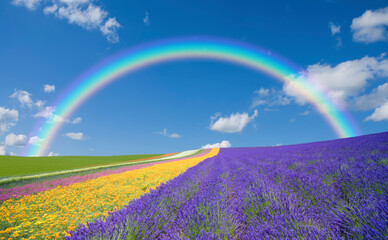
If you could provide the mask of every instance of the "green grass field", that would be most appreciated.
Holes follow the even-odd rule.
[[[161,154],[145,154],[143,155],[134,155],[112,156],[68,156],[46,157],[29,157],[7,156],[0,156],[0,178],[15,176],[18,176],[34,174],[74,169],[95,166],[115,163],[128,162],[135,162],[141,159],[155,157],[163,155]]]

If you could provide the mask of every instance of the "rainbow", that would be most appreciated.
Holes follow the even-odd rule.
[[[55,109],[51,118],[42,120],[37,123],[30,136],[37,136],[41,142],[27,145],[23,153],[28,156],[40,156],[44,155],[48,147],[64,123],[63,119],[68,119],[74,111],[90,97],[104,87],[122,76],[143,68],[163,62],[190,59],[208,59],[229,62],[251,68],[265,73],[286,84],[293,84],[294,89],[298,91],[307,100],[316,107],[319,112],[330,125],[338,137],[349,137],[357,135],[357,128],[345,111],[328,97],[327,93],[305,77],[300,77],[299,71],[286,61],[255,47],[241,43],[217,39],[193,38],[161,41],[134,48],[114,56],[99,64],[78,78],[61,93],[52,105]]]

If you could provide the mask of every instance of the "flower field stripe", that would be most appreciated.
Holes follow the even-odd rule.
[[[197,150],[190,150],[181,152],[176,154],[177,155],[170,156],[159,158],[157,159],[160,160],[165,160],[175,158],[181,158],[191,156],[197,154],[203,150],[204,149],[201,149]]]
[[[155,190],[131,202],[123,208],[110,214],[106,219],[96,219],[69,232],[67,240],[89,239],[98,240],[130,239],[143,240],[166,239],[229,239],[259,240],[264,239],[320,239],[324,240],[357,239],[388,239],[388,132],[384,133],[331,141],[276,147],[241,148],[222,148],[219,154],[198,164]]]
[[[160,158],[156,158],[148,160],[139,161],[133,162],[124,162],[112,164],[106,164],[102,165],[83,168],[69,170],[52,172],[46,173],[36,174],[32,175],[20,176],[13,177],[0,179],[0,184],[1,184],[18,181],[22,180],[35,179],[45,177],[54,176],[71,173],[76,173],[86,171],[101,169],[113,167],[124,166],[134,165],[146,163],[150,162],[154,162],[166,160],[170,159],[181,158],[186,156],[190,156],[200,152],[202,150],[189,150],[191,151],[186,151],[177,153],[171,156],[164,157]]]
[[[0,238],[13,239],[55,239],[63,236],[66,230],[74,229],[80,224],[85,223],[94,219],[103,219],[107,216],[109,212],[115,211],[127,205],[131,200],[136,199],[153,189],[184,172],[189,168],[201,162],[218,154],[219,148],[212,149],[205,155],[199,157],[195,156],[183,160],[161,163],[148,167],[100,177],[83,182],[73,184],[64,187],[60,186],[50,190],[17,199],[9,199],[3,202],[0,206],[0,228]]]
[[[8,199],[12,197],[17,198],[22,196],[26,196],[31,194],[49,190],[54,188],[58,186],[67,186],[78,182],[82,182],[111,174],[115,174],[123,172],[147,167],[162,163],[183,160],[195,156],[191,155],[183,158],[171,159],[140,164],[119,168],[117,169],[107,170],[95,173],[79,176],[73,176],[41,182],[36,182],[29,184],[24,185],[11,188],[0,188],[0,202]],[[207,155],[210,151],[210,149],[206,149],[194,153],[197,158]]]

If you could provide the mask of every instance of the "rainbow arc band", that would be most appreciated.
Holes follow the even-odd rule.
[[[107,85],[125,75],[142,68],[164,62],[191,59],[208,59],[233,63],[251,68],[265,73],[286,84],[292,84],[293,88],[301,94],[305,99],[316,107],[318,111],[329,124],[339,138],[358,136],[360,131],[346,110],[331,100],[325,91],[311,81],[299,74],[298,70],[285,60],[275,56],[255,47],[238,42],[220,39],[196,38],[198,37],[161,41],[144,45],[120,53],[99,64],[81,76],[68,87],[54,102],[55,110],[52,117],[38,122],[30,135],[39,137],[41,143],[27,145],[24,151],[25,155],[32,156],[40,156],[44,155],[48,147],[64,123],[63,119],[68,119],[73,112],[89,98]]]

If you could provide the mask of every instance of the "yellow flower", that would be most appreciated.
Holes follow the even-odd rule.
[[[218,154],[219,149],[213,149],[205,155],[172,162],[162,163],[140,169],[105,176],[65,186],[59,186],[53,189],[17,199],[9,199],[3,202],[0,208],[0,218],[5,219],[13,227],[0,231],[0,238],[2,233],[8,233],[16,229],[12,236],[16,238],[22,230],[28,233],[28,239],[51,239],[58,238],[63,235],[70,236],[65,230],[74,229],[80,224],[91,221],[97,217],[108,216],[108,212],[115,211],[123,207],[133,200],[150,191],[150,188],[154,189],[162,183],[170,180],[177,176],[191,167],[208,158]]]

